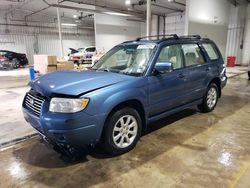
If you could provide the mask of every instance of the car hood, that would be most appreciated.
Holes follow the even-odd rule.
[[[134,77],[116,73],[106,72],[100,72],[94,71],[88,70],[90,71],[75,72],[77,71],[58,71],[44,75],[39,78],[35,80],[30,82],[29,86],[30,85],[32,89],[40,93],[44,96],[50,96],[54,94],[68,95],[73,96],[77,96],[93,91],[106,87],[126,81]]]

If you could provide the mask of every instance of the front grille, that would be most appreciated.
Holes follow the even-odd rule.
[[[25,104],[26,108],[35,114],[35,115],[40,116],[43,103],[44,103],[45,99],[42,98],[37,96],[32,95],[31,93],[27,93],[24,104]]]

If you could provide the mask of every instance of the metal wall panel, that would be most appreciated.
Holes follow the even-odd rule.
[[[244,38],[243,44],[242,57],[242,65],[248,65],[250,62],[250,52],[249,54],[250,50],[250,3],[247,7],[247,12],[245,21]]]
[[[53,55],[60,56],[59,42],[59,38],[58,36],[50,35],[39,35],[38,38],[38,46],[39,54],[49,54]],[[63,37],[63,41],[64,55],[67,55],[69,52],[69,48],[74,48],[76,49],[81,47],[82,48],[87,46],[94,45],[94,36],[74,36],[66,35],[64,36]]]
[[[240,6],[234,7],[236,6],[231,5],[230,10],[230,15],[228,29],[227,43],[226,52],[226,57],[231,56],[235,56],[236,58],[236,64],[242,64],[242,51],[241,46],[243,41],[244,29],[245,8],[245,6]]]
[[[184,35],[185,29],[185,13],[172,13],[174,14],[170,14],[166,16],[165,21],[165,34],[171,34]]]
[[[36,27],[31,27],[9,26],[0,26],[0,48],[4,48],[4,45],[10,45],[6,49],[15,51],[20,45],[24,46],[23,52],[26,52],[27,56],[29,60],[30,64],[33,64],[33,55],[37,53],[42,54],[60,55],[59,42],[59,38],[57,34],[57,29],[50,28]],[[94,45],[94,30],[72,29],[65,29],[64,27],[63,32],[64,54],[65,56],[69,52],[68,47],[76,48],[83,47],[91,45]]]
[[[10,50],[11,50],[15,51],[16,49],[15,45],[19,46],[22,45],[26,48],[22,51],[18,51],[23,53],[25,52],[30,63],[33,63],[33,57],[34,51],[33,46],[34,36],[30,35],[14,35],[10,34],[8,35],[4,35],[0,34],[0,41],[1,47],[2,49],[4,44],[6,44],[7,45],[5,49]],[[12,48],[13,46],[13,50]]]

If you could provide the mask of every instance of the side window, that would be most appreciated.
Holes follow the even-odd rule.
[[[1,51],[0,54],[2,56],[4,56],[6,53],[7,52]]]
[[[164,62],[171,62],[173,65],[173,69],[183,68],[183,61],[182,54],[181,50],[180,45],[171,45],[163,48],[162,49],[158,57],[157,62],[157,63]]]
[[[219,57],[218,53],[214,45],[210,43],[204,43],[203,46],[205,49],[208,55],[210,60],[217,60]]]
[[[202,54],[198,45],[196,44],[183,44],[182,47],[184,55],[185,61],[186,66],[190,66],[195,65],[204,64],[205,62]]]

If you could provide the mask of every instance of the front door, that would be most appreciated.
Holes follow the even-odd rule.
[[[156,74],[158,75],[153,74],[148,77],[148,81],[149,103],[149,116],[151,116],[159,114],[183,104],[186,102],[185,95],[185,91],[186,73],[184,67],[183,57],[180,45],[169,45],[162,48],[157,60],[156,63],[169,62],[173,64],[173,71],[163,74]]]

